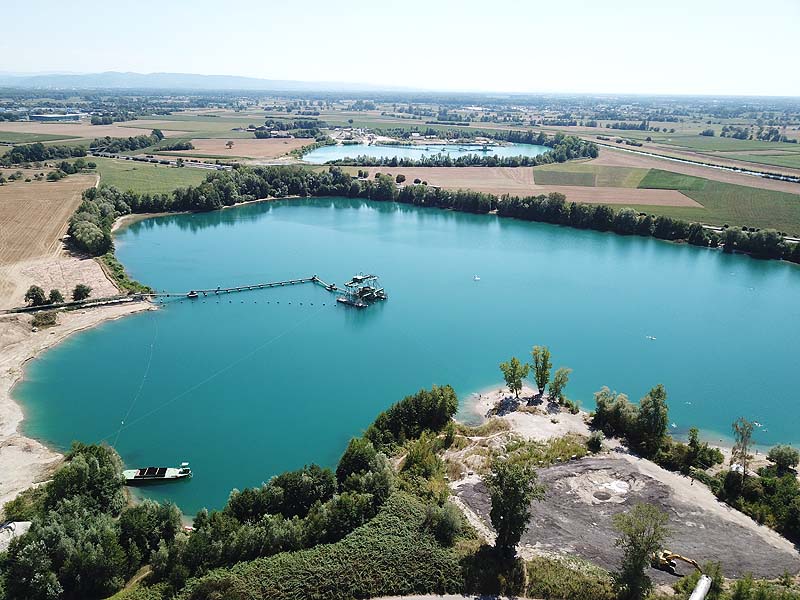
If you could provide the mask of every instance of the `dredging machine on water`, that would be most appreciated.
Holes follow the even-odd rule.
[[[341,295],[337,297],[337,302],[357,308],[365,308],[374,302],[386,300],[388,297],[383,287],[380,286],[378,276],[373,274],[359,274],[352,277],[351,280],[344,284],[344,289]]]

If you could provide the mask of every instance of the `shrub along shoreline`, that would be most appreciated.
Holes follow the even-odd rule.
[[[265,198],[339,196],[446,209],[478,214],[494,213],[500,216],[626,235],[636,235],[706,247],[722,247],[725,252],[744,252],[759,258],[781,259],[800,264],[800,244],[789,243],[775,230],[748,231],[737,227],[726,228],[719,232],[707,229],[700,223],[637,212],[630,208],[615,209],[606,205],[592,205],[569,202],[562,193],[521,197],[505,195],[501,196],[465,190],[451,191],[424,185],[398,185],[391,175],[376,174],[373,179],[355,178],[336,166],[320,173],[298,166],[249,167],[235,164],[232,170],[211,173],[201,185],[159,194],[124,192],[112,187],[90,188],[83,193],[83,201],[69,222],[69,233],[72,244],[79,250],[98,257],[113,251],[112,228],[116,218],[133,213],[208,211]]]

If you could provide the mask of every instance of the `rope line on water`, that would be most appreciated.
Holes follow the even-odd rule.
[[[198,382],[178,394],[128,423],[121,424],[117,437],[121,431],[138,423],[201,387],[218,376],[251,357],[268,346],[277,341],[298,327],[319,314],[323,309],[320,307],[312,312],[307,316],[242,356]],[[101,441],[110,438],[110,435],[101,438]]]
[[[154,354],[154,350],[158,336],[158,323],[154,313],[156,311],[150,311],[154,329],[154,334],[153,339],[150,345],[150,352],[146,367],[138,389],[133,398],[124,417],[121,421],[119,429],[117,431],[112,447],[116,448],[117,443],[125,422],[130,415],[141,394],[146,380],[149,374]]]

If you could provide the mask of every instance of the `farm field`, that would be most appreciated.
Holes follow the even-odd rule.
[[[142,128],[131,126],[140,121],[132,121],[109,125],[99,125],[93,126],[86,121],[67,123],[17,122],[0,122],[0,140],[5,140],[8,134],[34,134],[55,136],[59,139],[77,138],[90,139],[107,136],[116,137],[125,137],[143,135]],[[174,131],[164,131],[166,137],[184,134],[184,132]],[[148,131],[154,127],[145,127]],[[19,140],[23,143],[27,140]]]
[[[699,128],[686,123],[665,123],[664,126],[675,126],[678,131],[670,133],[634,130],[620,130],[574,126],[570,127],[540,127],[549,134],[560,132],[570,135],[576,135],[603,145],[613,145],[612,141],[597,140],[597,135],[636,140],[644,145],[637,150],[692,160],[742,168],[753,168],[755,164],[775,167],[763,170],[780,171],[795,175],[800,174],[800,145],[777,142],[766,142],[755,140],[740,140],[732,138],[698,136]],[[714,179],[713,169],[702,168],[707,171],[713,171],[706,176]],[[790,137],[797,137],[795,131],[790,131],[786,133]],[[714,129],[721,130],[721,125],[715,124]]]
[[[234,144],[231,149],[226,148],[227,138],[217,138],[215,139],[190,139],[191,143],[195,146],[194,150],[170,152],[163,151],[159,153],[166,156],[205,157],[210,156],[228,158],[272,159],[277,158],[305,145],[313,143],[313,139],[288,138],[284,139],[279,138],[261,139],[233,139]]]
[[[665,170],[675,173],[680,173],[706,179],[766,190],[780,191],[792,194],[800,194],[800,185],[790,182],[762,178],[745,174],[704,167],[700,165],[685,164],[656,157],[605,147],[600,148],[599,156],[591,161],[591,165],[618,166]],[[700,159],[696,154],[688,157],[694,160]],[[725,163],[724,159],[713,162]]]
[[[165,193],[177,188],[197,185],[205,179],[209,171],[187,167],[181,168],[129,161],[92,157],[92,161],[96,162],[101,184],[115,187],[123,191],[131,190],[141,193]]]
[[[436,167],[422,167],[398,168],[375,167],[367,169],[372,177],[377,172],[405,175],[408,182],[416,178],[447,189],[466,189],[499,195],[508,194],[520,196],[545,194],[555,192],[565,194],[568,201],[595,204],[629,205],[635,203],[643,205],[664,206],[701,207],[698,203],[678,191],[670,190],[625,188],[621,187],[592,187],[577,185],[541,185],[534,182],[533,168],[525,167],[464,167],[460,168]]]
[[[647,173],[649,169],[609,166],[598,166],[588,162],[580,163],[578,162],[537,166],[533,168],[535,183],[542,185],[577,185],[593,187],[614,187],[633,188],[640,187],[640,183]]]
[[[0,186],[0,266],[31,258],[50,255],[60,248],[60,240],[66,229],[66,222],[80,203],[82,191],[96,184],[97,176],[93,174],[76,174],[64,178],[57,182],[41,181],[26,182],[19,180]],[[40,169],[12,169],[22,171],[24,177],[32,177],[35,173],[46,172]]]
[[[733,138],[717,137],[710,137],[695,135],[659,134],[650,132],[649,134],[655,142],[667,145],[676,146],[698,151],[743,151],[754,150],[754,151],[771,149],[776,150],[784,150],[791,149],[792,145],[780,142],[769,142],[754,140],[742,140]]]
[[[614,179],[603,172],[608,168],[592,163],[558,165],[558,169],[546,171],[546,180],[555,183],[542,184],[539,169],[470,167],[462,168],[369,168],[370,177],[379,172],[405,175],[409,182],[416,178],[449,189],[469,189],[492,194],[530,195],[554,192],[564,193],[568,201],[629,206],[643,212],[710,224],[770,228],[792,234],[800,234],[800,196],[784,192],[737,185],[659,169],[632,169],[632,173],[627,175],[629,184],[633,175],[639,178],[638,187],[590,186],[587,176],[603,177],[607,182]],[[619,177],[626,171],[611,172]],[[355,173],[358,167],[348,167]]]
[[[16,132],[0,131],[0,143],[5,144],[17,144],[43,142],[55,142],[61,140],[74,139],[72,136],[66,135],[44,134],[36,133]],[[3,123],[0,123],[0,128],[2,128]]]
[[[753,152],[749,153],[729,153],[718,153],[714,155],[720,158],[726,158],[768,166],[772,166],[787,167],[796,169],[800,169],[800,152],[760,153]]]
[[[800,199],[797,195],[767,190],[763,190],[708,180],[702,189],[686,190],[682,192],[702,205],[702,211],[686,211],[669,207],[659,207],[656,213],[717,225],[731,225],[764,228],[772,228],[793,235],[800,235]]]
[[[57,255],[62,247],[61,238],[65,234],[68,220],[80,203],[82,192],[96,183],[98,177],[93,174],[75,174],[57,182],[37,181],[26,182],[20,180],[0,186],[0,299],[17,298],[18,294],[16,279],[11,271],[21,263]],[[24,176],[31,176],[38,171],[21,169]]]
[[[191,113],[162,116],[152,119],[147,119],[130,122],[132,128],[148,130],[155,128],[161,129],[167,137],[187,139],[196,138],[224,138],[229,139],[254,138],[253,133],[245,131],[232,131],[236,128],[246,128],[250,125],[263,125],[263,115],[258,118],[252,117],[234,117],[230,116],[222,117],[211,116],[202,114]]]

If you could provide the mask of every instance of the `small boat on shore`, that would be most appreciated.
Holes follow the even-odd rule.
[[[167,467],[154,467],[154,466],[138,469],[123,470],[123,475],[125,478],[126,485],[139,485],[169,482],[192,477],[192,472],[188,462],[182,462],[179,468]]]

